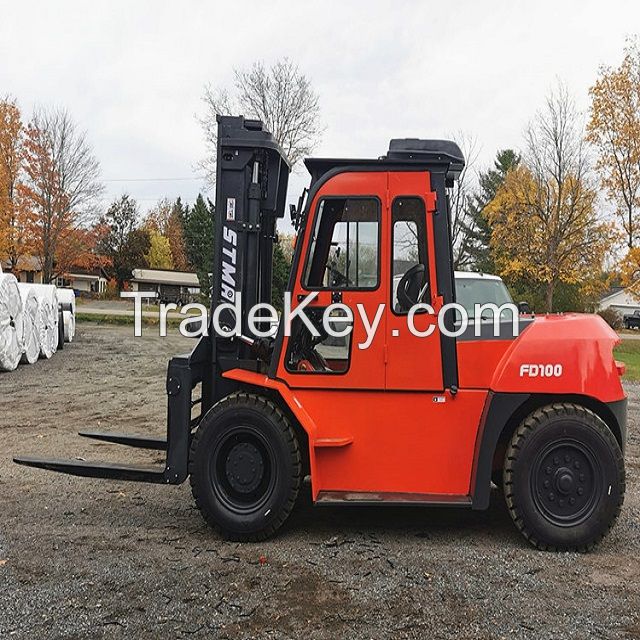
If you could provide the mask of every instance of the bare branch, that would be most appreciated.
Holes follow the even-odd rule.
[[[285,58],[267,69],[263,62],[256,62],[250,69],[235,69],[233,92],[225,88],[205,87],[204,101],[206,105],[206,112],[201,121],[207,143],[208,155],[202,164],[211,183],[215,181],[215,157],[217,146],[217,132],[216,115],[240,115],[261,120],[280,145],[294,167],[303,158],[310,155],[319,142],[323,131],[320,121],[319,99],[309,80],[292,61]]]

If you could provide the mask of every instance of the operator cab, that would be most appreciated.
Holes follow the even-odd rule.
[[[270,372],[284,378],[293,386],[327,386],[326,374],[341,374],[343,384],[357,387],[380,388],[396,385],[413,389],[428,384],[439,388],[455,386],[455,366],[434,373],[431,380],[408,382],[400,372],[400,362],[413,359],[430,349],[430,357],[455,354],[455,343],[435,330],[433,337],[421,340],[407,333],[406,321],[410,308],[419,303],[429,304],[436,312],[443,304],[455,301],[451,264],[447,191],[464,167],[462,152],[454,142],[436,140],[399,139],[391,141],[387,154],[377,159],[307,159],[305,163],[312,177],[305,208],[294,209],[294,223],[298,230],[295,256],[289,285],[294,301],[303,302],[311,293],[315,296],[305,309],[314,329],[298,318],[294,318],[290,338],[279,333]],[[424,332],[436,319],[422,308],[414,321]],[[385,343],[384,330],[403,335],[393,346]],[[381,368],[385,350],[394,353],[393,363]],[[376,317],[378,330],[372,340],[367,340],[368,330]]]

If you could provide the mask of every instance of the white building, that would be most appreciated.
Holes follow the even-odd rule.
[[[132,270],[131,286],[133,291],[157,292],[157,300],[161,302],[170,302],[179,304],[185,304],[193,300],[200,292],[200,285],[196,273],[168,270],[143,268]]]
[[[103,270],[99,268],[88,270],[73,268],[63,276],[56,277],[54,284],[59,287],[72,288],[76,293],[97,294],[103,293],[106,289],[107,279]],[[7,272],[12,272],[19,282],[39,284],[43,284],[43,275],[42,266],[39,258],[32,256],[22,256],[18,260],[16,269],[11,270],[6,262],[2,264],[2,269]]]
[[[628,314],[633,314],[636,310],[640,311],[640,286],[635,284],[627,288],[615,288],[604,297],[600,301],[598,306],[599,310],[610,309],[617,312],[621,317]]]

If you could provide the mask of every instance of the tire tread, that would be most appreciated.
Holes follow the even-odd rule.
[[[513,435],[505,456],[504,471],[504,494],[508,510],[515,525],[522,535],[535,547],[544,551],[564,551],[587,552],[591,550],[606,536],[617,520],[624,501],[625,485],[624,460],[617,441],[611,431],[598,415],[581,405],[568,403],[555,403],[539,408],[527,417],[518,427]],[[599,433],[610,445],[615,455],[620,484],[620,495],[614,517],[610,519],[607,528],[601,532],[586,544],[576,546],[572,545],[561,546],[548,544],[537,539],[528,528],[525,519],[522,515],[513,490],[513,471],[523,444],[532,433],[546,421],[558,415],[568,418],[575,417],[595,428]]]
[[[223,398],[214,405],[204,418],[192,438],[190,447],[189,464],[190,485],[195,502],[207,523],[224,537],[231,540],[241,542],[258,542],[273,536],[288,518],[295,505],[301,484],[301,471],[302,467],[300,449],[297,437],[288,419],[278,406],[272,401],[264,396],[243,391],[233,393]],[[219,526],[213,515],[205,506],[199,494],[199,489],[193,475],[196,453],[205,430],[218,414],[235,407],[244,409],[249,408],[270,418],[272,422],[278,426],[285,438],[293,461],[292,489],[285,504],[278,515],[269,526],[257,533],[230,532]]]

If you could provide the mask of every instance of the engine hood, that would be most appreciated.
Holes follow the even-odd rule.
[[[496,368],[490,387],[495,392],[573,394],[590,396],[605,402],[612,402],[625,397],[613,354],[613,348],[621,339],[598,315],[576,314],[537,316],[507,348]]]

